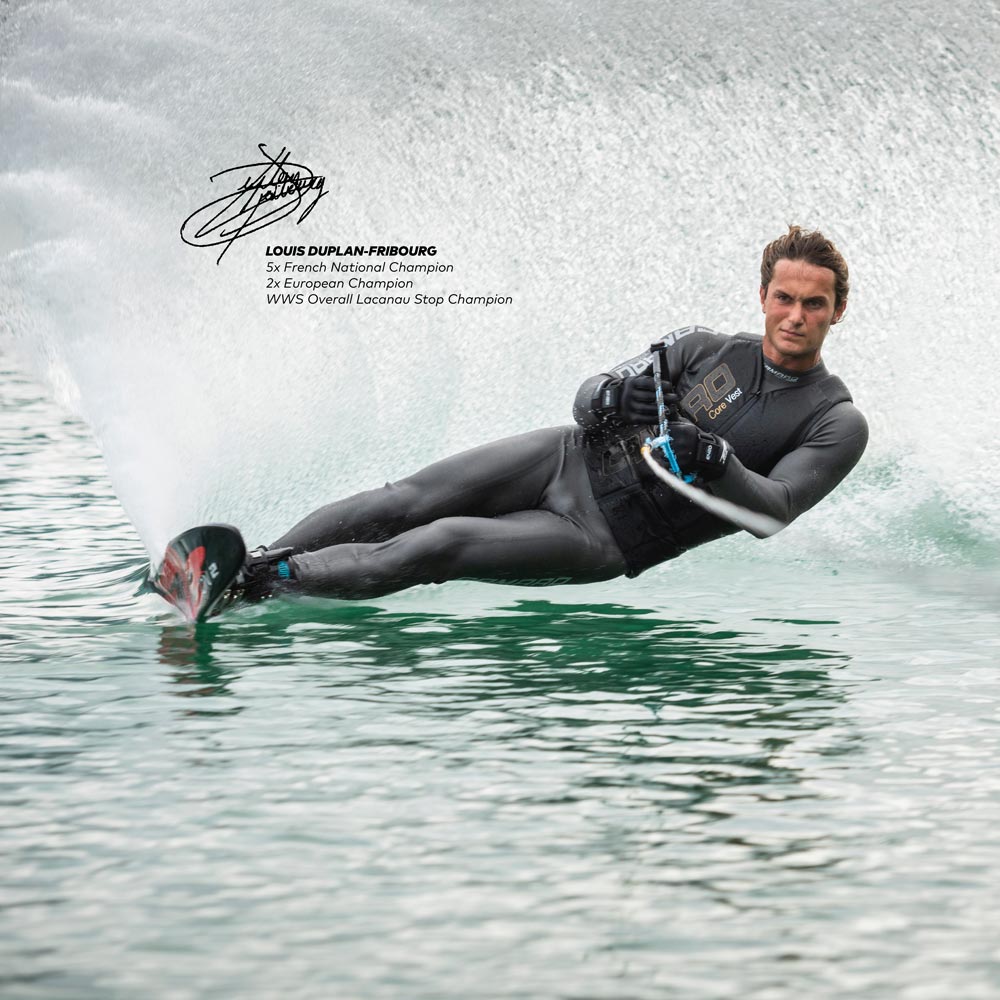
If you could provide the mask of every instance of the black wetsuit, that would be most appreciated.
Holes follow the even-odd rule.
[[[723,476],[706,486],[713,494],[788,523],[816,504],[846,476],[861,457],[868,440],[867,424],[840,378],[830,374],[822,362],[804,373],[778,368],[762,356],[761,337],[742,333],[731,337],[697,326],[678,329],[665,337],[667,374],[679,396],[682,413],[701,427],[725,438],[733,449]],[[696,546],[740,529],[675,494],[648,471],[638,451],[643,441],[656,433],[653,427],[623,427],[614,419],[602,418],[594,405],[608,379],[653,372],[649,351],[585,382],[579,390],[573,413],[577,421],[588,429],[585,455],[595,493],[627,561],[629,577]]]
[[[610,379],[652,370],[648,353],[583,383],[573,411],[578,426],[549,428],[501,440],[440,461],[405,479],[333,503],[314,512],[273,543],[272,549],[291,547],[292,586],[306,592],[353,599],[376,597],[421,583],[474,579],[528,585],[592,582],[640,572],[687,549],[738,529],[676,496],[656,480],[638,457],[638,443],[655,430],[626,425],[599,413],[600,387]],[[867,425],[840,381],[821,365],[805,373],[788,372],[764,362],[759,338],[729,337],[691,326],[667,335],[669,376],[690,419],[725,436],[734,450],[722,477],[710,485],[713,493],[786,522],[807,510],[837,485],[859,459],[867,441]]]

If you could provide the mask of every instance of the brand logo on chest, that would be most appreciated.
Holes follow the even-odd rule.
[[[727,364],[723,362],[686,394],[682,400],[683,407],[697,420],[701,417],[711,420],[715,420],[727,413],[735,402],[744,396],[743,389],[737,385],[735,377]]]

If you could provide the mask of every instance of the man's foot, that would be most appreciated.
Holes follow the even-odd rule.
[[[294,576],[289,560],[293,552],[291,547],[269,550],[262,546],[248,553],[243,566],[227,595],[227,604],[237,601],[255,603],[263,600],[280,591],[287,589]]]

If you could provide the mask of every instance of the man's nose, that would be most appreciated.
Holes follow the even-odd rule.
[[[791,308],[791,309],[787,320],[795,325],[801,325],[804,321],[804,311],[801,303],[795,303]]]

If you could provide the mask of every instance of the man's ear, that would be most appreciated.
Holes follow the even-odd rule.
[[[766,295],[767,287],[762,285],[760,288],[760,299],[762,310],[764,312],[764,306]]]
[[[847,308],[848,302],[846,298],[835,310],[834,316],[831,325],[835,324],[840,322]]]

